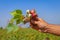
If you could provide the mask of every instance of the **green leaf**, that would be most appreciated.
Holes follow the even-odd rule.
[[[15,10],[11,12],[11,14],[13,17],[13,18],[16,22],[16,24],[18,24],[24,21],[23,20],[24,17],[22,13],[22,10]]]

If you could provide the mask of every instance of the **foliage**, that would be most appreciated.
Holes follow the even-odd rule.
[[[3,27],[0,27],[0,29],[3,29]]]
[[[0,40],[46,40],[46,37],[51,40],[60,40],[60,36],[54,36],[56,35],[42,33],[30,28],[19,28],[18,30],[14,32],[12,30],[11,32],[7,34],[7,30],[5,29],[2,30],[1,28],[0,32]]]
[[[16,10],[15,10],[11,12],[11,14],[13,17],[11,20],[12,24],[15,20],[17,25],[18,24],[24,21],[23,20],[24,17],[22,13],[22,10],[18,10],[20,9]]]
[[[8,24],[6,28],[7,29],[7,33],[8,33],[14,30],[14,33],[18,28],[16,24],[17,24],[21,24],[19,23],[23,22],[24,17],[22,13],[22,10],[18,10],[20,9],[16,10],[15,10],[11,12],[12,17],[13,16]],[[16,23],[15,25],[14,23],[16,22]]]
[[[18,30],[19,29],[17,25],[10,23],[9,23],[5,29],[6,29],[8,34],[9,33],[12,31],[14,32]]]

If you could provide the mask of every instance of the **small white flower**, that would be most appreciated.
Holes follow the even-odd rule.
[[[26,10],[26,12],[29,12],[29,10]]]
[[[31,15],[32,14],[27,15],[30,17]]]

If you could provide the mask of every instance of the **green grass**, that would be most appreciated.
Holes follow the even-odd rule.
[[[9,33],[8,34],[6,29],[0,29],[0,40],[47,40],[45,39],[54,40],[60,40],[60,36],[53,35],[51,34],[47,34],[39,32],[31,28],[20,28],[15,32],[12,31]]]

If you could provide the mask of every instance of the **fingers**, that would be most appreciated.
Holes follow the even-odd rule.
[[[30,26],[35,28],[36,27],[38,26],[30,22]]]
[[[34,30],[39,30],[39,28],[38,27],[31,24],[30,23],[31,28],[36,29]]]
[[[40,32],[41,32],[40,28],[36,27],[38,26],[32,26],[34,25],[30,24],[31,28],[32,28]]]
[[[37,21],[31,20],[32,25],[33,24],[37,24],[39,22]]]
[[[33,27],[33,26],[30,22],[30,26]]]
[[[36,21],[41,21],[39,22],[45,21],[41,18],[35,17],[37,18],[31,18],[31,20]]]
[[[42,30],[40,29],[46,25],[48,24],[42,19],[37,17],[36,19],[39,19],[37,21],[32,19],[30,21],[30,25],[32,28],[37,30],[41,32],[46,32],[48,30],[43,31],[45,30]]]

